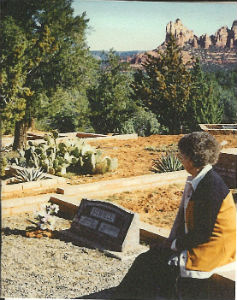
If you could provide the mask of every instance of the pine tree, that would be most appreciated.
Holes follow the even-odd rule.
[[[24,85],[26,76],[24,69],[24,52],[27,46],[27,41],[25,36],[21,29],[17,26],[12,18],[8,17],[1,21],[0,26],[1,45],[0,58],[1,63],[0,68],[0,121],[6,132],[10,131],[15,120],[20,120],[24,114],[25,104],[25,97],[29,91]]]
[[[131,87],[131,83],[133,79],[129,71],[127,62],[120,62],[119,56],[115,54],[115,51],[111,49],[108,53],[105,53],[104,58],[101,63],[101,68],[98,77],[97,84],[89,89],[88,93],[89,103],[90,101],[91,119],[95,132],[101,132],[105,133],[114,132],[120,133],[122,129],[123,125],[135,108],[135,106],[131,100],[131,95],[132,91]]]
[[[149,55],[145,63],[143,63],[144,71],[143,75],[140,70],[136,77],[140,78],[140,84],[135,85],[135,92],[137,96],[142,98],[144,105],[157,115],[158,120],[160,124],[168,128],[169,132],[173,134],[179,133],[181,130],[186,112],[186,108],[189,98],[191,77],[189,72],[183,62],[181,52],[173,36],[171,36],[166,48],[164,52],[158,52],[156,56]]]
[[[200,128],[198,124],[205,123],[218,123],[222,120],[223,110],[220,100],[220,94],[215,81],[202,71],[200,63],[198,59],[197,59],[191,71],[191,75],[192,83],[190,93],[190,100],[187,105],[186,126],[190,130],[196,130]]]
[[[71,6],[72,0],[46,0],[42,1],[34,0],[2,0],[2,22],[11,17],[19,30],[25,38],[26,42],[26,46],[19,60],[23,76],[21,76],[22,86],[28,93],[23,96],[25,108],[21,108],[22,117],[15,122],[15,129],[14,148],[22,148],[26,137],[26,131],[32,121],[40,112],[42,101],[47,102],[55,93],[60,88],[66,90],[71,88],[84,89],[90,84],[90,69],[94,62],[85,43],[85,31],[87,27],[88,20],[84,13],[80,16],[73,16],[73,10]],[[12,49],[8,47],[5,50],[9,59],[12,54]],[[9,71],[7,76],[11,76]]]

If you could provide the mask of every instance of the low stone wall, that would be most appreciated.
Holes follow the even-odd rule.
[[[42,204],[47,203],[49,200],[52,194],[43,194],[41,195],[31,196],[19,198],[15,198],[5,199],[1,202],[1,211],[2,217],[7,217],[17,215],[22,213],[36,211],[36,210],[40,210]]]
[[[232,189],[237,188],[237,173],[236,175],[237,169],[237,148],[230,148],[226,149],[223,149],[220,154],[219,159],[217,163],[214,167],[214,168],[221,176],[227,185],[228,187]]]
[[[90,133],[76,132],[69,132],[67,133],[59,133],[59,137],[57,138],[57,142],[64,142],[68,140],[69,139],[73,140],[73,139],[77,140],[79,138],[84,139],[82,140],[88,141],[96,139],[103,140],[121,140],[134,139],[138,138],[138,135],[136,134],[113,135],[109,134],[107,135]],[[38,134],[30,133],[29,131],[27,138],[28,141],[33,140],[35,144],[38,144],[46,141],[43,139],[44,135],[45,134]],[[13,137],[11,136],[3,136],[2,143],[3,147],[10,146],[13,142]]]
[[[2,185],[1,200],[31,196],[55,192],[58,186],[67,184],[66,183],[66,179],[64,178],[48,174],[44,174],[48,179],[43,180],[20,183],[12,184],[7,184],[7,181],[5,180],[2,181]],[[14,174],[15,170],[18,169],[24,169],[20,167],[10,167],[8,171],[7,172],[11,174]]]
[[[107,137],[107,135],[99,134],[91,133],[79,132],[75,135],[79,138],[92,138],[103,137]]]
[[[144,190],[164,185],[167,185],[175,183],[180,184],[184,184],[187,174],[185,171],[178,171],[174,172],[140,176],[103,181],[94,183],[71,186],[66,185],[65,179],[60,177],[52,176],[53,178],[49,180],[44,180],[37,182],[32,182],[21,184],[16,184],[3,187],[4,193],[3,192],[2,211],[2,215],[6,216],[15,214],[26,211],[31,211],[34,209],[34,205],[45,201],[45,193],[48,193],[47,199],[50,200],[50,198],[55,199],[55,203],[59,204],[61,210],[64,215],[68,214],[71,218],[74,213],[72,207],[74,205],[78,206],[82,198],[95,199],[118,192],[137,190]],[[57,193],[61,193],[61,195],[55,193],[57,187]],[[63,205],[61,205],[61,201],[63,201]]]
[[[176,183],[177,184],[184,184],[188,175],[188,173],[184,170],[179,171],[163,173],[143,175],[126,178],[121,178],[96,182],[92,183],[78,185],[72,186],[74,185],[61,187],[57,188],[57,193],[72,197],[73,196],[79,199],[84,198],[102,197],[110,195],[115,193],[119,193],[129,191],[141,190],[145,190],[157,187]]]
[[[233,134],[237,135],[237,124],[199,124],[200,128],[204,131],[209,132],[211,134],[216,135],[223,134],[227,135],[229,134]]]

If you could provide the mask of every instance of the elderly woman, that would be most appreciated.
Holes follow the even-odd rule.
[[[187,179],[179,210],[172,228],[169,237],[163,244],[154,246],[147,252],[138,256],[131,268],[117,289],[117,298],[124,299],[151,299],[155,298],[157,294],[164,294],[167,296],[174,287],[177,276],[200,279],[209,278],[220,267],[235,261],[236,230],[235,223],[236,218],[235,205],[233,200],[233,196],[220,176],[213,170],[212,165],[216,163],[218,159],[220,147],[214,137],[205,132],[193,132],[182,137],[178,143],[179,153],[179,157],[186,171],[191,175]]]

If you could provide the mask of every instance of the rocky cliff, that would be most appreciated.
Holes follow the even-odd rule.
[[[187,29],[182,23],[180,19],[178,19],[174,22],[169,22],[166,27],[166,36],[165,43],[169,40],[171,34],[175,36],[178,44],[182,47],[187,43],[196,48],[203,48],[207,49],[212,46],[220,47],[225,48],[233,48],[237,47],[237,21],[234,21],[230,30],[227,26],[223,26],[213,35],[209,36],[205,34],[199,37],[194,34],[192,30]]]
[[[212,35],[204,34],[198,37],[192,30],[190,30],[183,25],[180,19],[178,19],[174,22],[169,22],[166,27],[166,37],[164,42],[155,49],[147,52],[156,56],[158,51],[164,51],[167,42],[172,34],[175,37],[178,44],[181,48],[184,62],[192,60],[192,56],[198,57],[204,65],[211,66],[233,67],[237,65],[237,20],[234,21],[230,30],[227,26],[223,26],[219,29]],[[131,65],[137,68],[141,68],[141,63],[145,61],[146,57],[145,53],[141,53],[127,59],[127,61],[131,63]]]

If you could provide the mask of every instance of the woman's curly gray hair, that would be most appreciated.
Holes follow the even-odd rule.
[[[186,156],[192,161],[194,166],[197,167],[202,167],[208,164],[214,165],[217,161],[219,156],[220,150],[220,146],[216,139],[213,136],[206,132],[193,132],[182,137],[178,143],[178,147],[181,153]]]

